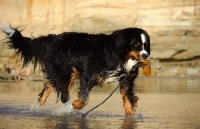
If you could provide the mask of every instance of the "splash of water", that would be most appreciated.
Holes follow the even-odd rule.
[[[32,105],[31,103],[30,110],[30,111],[34,111],[38,110],[42,108],[43,107],[39,105],[38,102],[39,101],[35,101]]]
[[[61,105],[58,109],[53,112],[53,115],[58,116],[63,116],[71,114],[69,113],[74,113],[74,110],[73,110],[71,102],[67,102],[67,103]]]
[[[137,119],[141,119],[142,120],[146,117],[141,113],[138,114],[134,117]]]
[[[83,110],[77,110],[73,109],[72,105],[72,101],[68,101],[67,103],[56,106],[52,106],[54,107],[48,105],[40,106],[38,102],[39,101],[35,101],[32,105],[31,103],[30,110],[30,111],[34,113],[35,114],[39,113],[42,114],[42,113],[48,115],[56,116],[60,116],[75,115],[77,117],[81,116],[82,112],[81,111]]]

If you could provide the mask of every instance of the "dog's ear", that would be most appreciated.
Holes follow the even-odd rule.
[[[123,52],[124,50],[124,52],[128,50],[129,51],[132,47],[132,45],[133,47],[136,42],[136,39],[133,39],[128,41],[122,38],[120,40],[116,40],[116,48],[121,52]]]
[[[127,43],[123,40],[116,40],[115,44],[116,42],[116,48],[121,52],[125,50],[127,45]]]
[[[123,52],[127,47],[128,43],[123,34],[122,35],[122,31],[118,30],[120,31],[116,31],[112,34],[116,45],[116,48],[121,52]]]

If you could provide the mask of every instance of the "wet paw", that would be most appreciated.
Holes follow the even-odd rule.
[[[41,106],[45,104],[46,100],[46,99],[40,97],[39,99],[38,97],[38,104]]]
[[[134,111],[130,109],[125,109],[126,116],[129,116],[134,115]]]
[[[82,103],[81,100],[75,100],[72,104],[73,108],[78,110],[82,109],[86,104],[87,106],[87,103]]]

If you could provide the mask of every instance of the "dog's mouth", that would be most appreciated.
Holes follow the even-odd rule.
[[[131,58],[132,60],[137,62],[138,67],[142,67],[143,69],[143,71],[144,75],[149,76],[151,76],[151,69],[150,58],[148,54],[141,54],[140,58],[134,57],[136,56],[131,56]]]
[[[134,68],[136,64],[137,66],[138,67],[142,67],[143,69],[143,71],[144,75],[149,76],[151,76],[151,71],[150,58],[149,54],[144,51],[140,51],[136,52],[134,51],[132,51],[128,53],[126,57],[127,61],[125,65],[126,71],[129,72],[133,70],[133,66]]]

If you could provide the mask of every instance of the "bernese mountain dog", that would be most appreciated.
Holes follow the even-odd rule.
[[[65,32],[61,34],[49,34],[46,36],[42,36],[35,38],[23,37],[18,28],[14,28],[10,26],[1,25],[1,31],[5,34],[7,38],[6,42],[11,49],[15,49],[15,55],[20,54],[23,60],[23,65],[24,67],[33,61],[34,65],[34,69],[39,63],[45,72],[48,82],[46,82],[44,88],[40,94],[38,101],[40,105],[44,104],[47,98],[52,91],[56,91],[58,99],[65,103],[70,99],[70,90],[72,87],[75,79],[80,79],[80,86],[78,94],[78,99],[71,104],[74,109],[81,109],[89,103],[89,94],[92,88],[96,85],[103,85],[103,84],[119,80],[120,90],[126,115],[132,115],[135,113],[135,109],[138,99],[134,92],[134,81],[138,75],[138,70],[140,66],[146,67],[147,65],[146,75],[150,76],[150,65],[149,61],[150,57],[150,38],[145,30],[138,28],[128,28],[114,31],[112,34],[93,34],[73,32]]]

